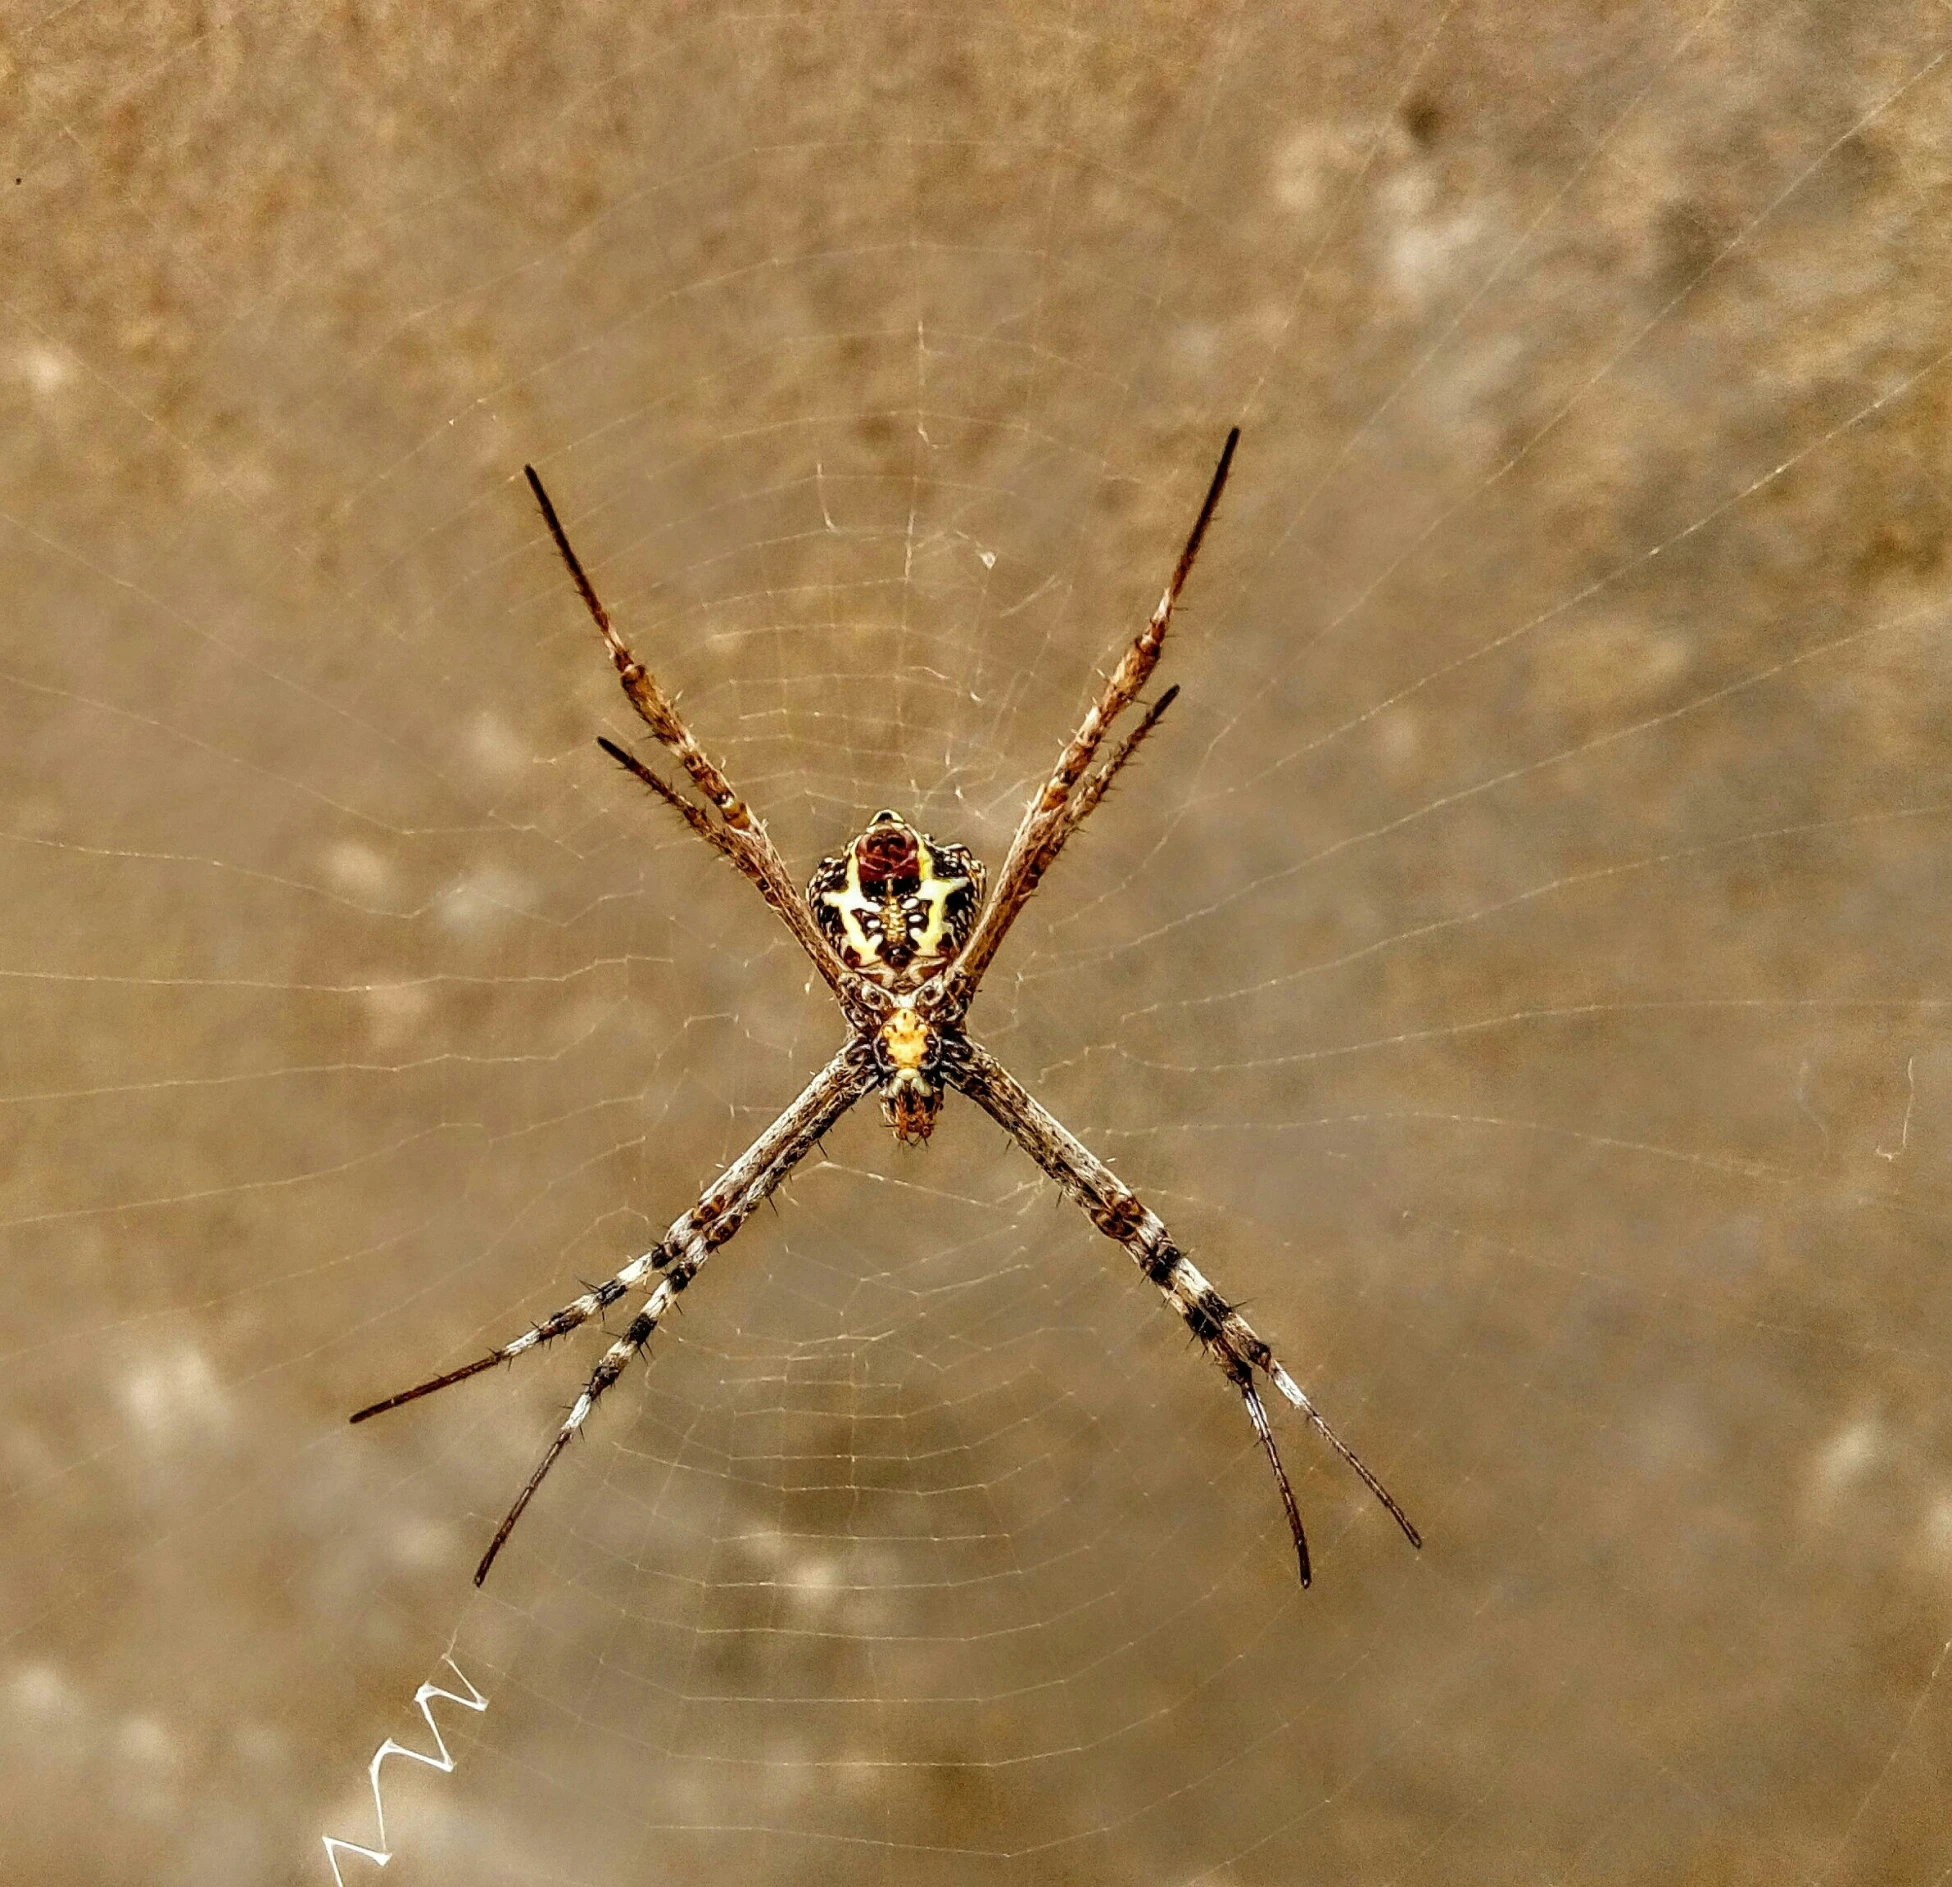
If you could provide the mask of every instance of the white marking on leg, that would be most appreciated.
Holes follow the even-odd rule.
[[[1279,1363],[1270,1357],[1266,1372],[1279,1391],[1294,1407],[1312,1412],[1312,1406],[1307,1397]]]

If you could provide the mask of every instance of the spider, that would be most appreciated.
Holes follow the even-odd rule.
[[[1294,1544],[1302,1587],[1311,1583],[1305,1527],[1256,1384],[1257,1371],[1323,1435],[1418,1548],[1420,1536],[1390,1492],[1336,1433],[1250,1325],[1174,1244],[1164,1224],[1104,1163],[1059,1123],[964,1026],[988,964],[1060,851],[1160,721],[1179,689],[1165,690],[1095,773],[1091,767],[1111,726],[1136,698],[1156,666],[1175,606],[1221,496],[1240,435],[1231,429],[1198,515],[1158,606],[1130,646],[1021,818],[990,900],[983,867],[965,847],[941,842],[885,809],[841,852],[822,861],[802,894],[766,831],[689,729],[671,698],[618,637],[533,467],[524,472],[552,539],[609,652],[628,700],[697,791],[694,799],[608,739],[598,744],[756,886],[830,987],[850,1031],[844,1045],[798,1096],[653,1247],[519,1336],[476,1360],[357,1411],[354,1424],[459,1382],[572,1332],[652,1278],[640,1309],[602,1357],[484,1553],[473,1579],[479,1587],[551,1467],[693,1278],[850,1107],[876,1090],[898,1142],[927,1141],[946,1090],[957,1090],[991,1116],[1104,1234],[1120,1242],[1238,1393],[1274,1475]]]

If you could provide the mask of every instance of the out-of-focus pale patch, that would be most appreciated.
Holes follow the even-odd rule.
[[[1813,1453],[1809,1470],[1810,1496],[1820,1515],[1876,1465],[1886,1451],[1882,1426],[1874,1416],[1864,1416],[1847,1423]]]
[[[1275,299],[1266,299],[1257,304],[1248,318],[1255,338],[1267,345],[1273,345],[1284,337],[1293,322],[1295,310],[1291,305]]]
[[[1486,217],[1474,207],[1445,214],[1434,212],[1435,182],[1426,171],[1408,168],[1395,175],[1378,195],[1383,214],[1385,274],[1396,293],[1416,308],[1423,309],[1454,287],[1468,265],[1470,253],[1486,231]]]
[[[1939,1493],[1928,1505],[1921,1526],[1922,1542],[1925,1552],[1942,1572],[1952,1561],[1952,1490]]]
[[[1650,1400],[1631,1431],[1641,1459],[1652,1468],[1672,1471],[1701,1467],[1712,1453],[1714,1439],[1699,1410],[1689,1400],[1674,1393]]]
[[[230,1743],[240,1762],[252,1770],[271,1771],[285,1768],[290,1762],[289,1740],[284,1732],[266,1723],[250,1720],[232,1725]]]
[[[179,1804],[174,1778],[181,1765],[181,1751],[178,1742],[156,1718],[140,1715],[123,1718],[112,1738],[112,1757],[117,1773],[117,1800],[130,1814],[155,1820],[174,1813]]]
[[[820,1621],[830,1620],[834,1612],[849,1597],[840,1561],[830,1554],[808,1551],[799,1543],[779,1537],[774,1558],[777,1582],[785,1597],[799,1609],[804,1620],[807,1614]]]
[[[361,992],[371,1039],[379,1048],[391,1048],[411,1035],[420,1025],[431,1009],[433,1000],[430,986],[424,983],[378,984]]]
[[[130,1716],[121,1722],[115,1736],[116,1754],[124,1761],[152,1769],[174,1766],[180,1754],[177,1742],[157,1719],[147,1716]]]
[[[326,849],[324,864],[326,876],[339,891],[356,898],[373,899],[383,896],[393,884],[394,873],[391,861],[376,847],[357,839],[340,839]]]
[[[1192,372],[1203,372],[1211,368],[1219,355],[1221,332],[1217,324],[1195,321],[1178,324],[1172,335],[1172,348],[1180,366]]]
[[[1270,169],[1270,191],[1276,206],[1301,220],[1314,220],[1333,208],[1339,190],[1360,170],[1364,150],[1379,135],[1376,126],[1334,121],[1299,126],[1275,150]],[[1381,135],[1389,142],[1391,134],[1385,129]]]
[[[1378,716],[1373,728],[1377,754],[1384,768],[1393,773],[1400,773],[1414,764],[1422,748],[1422,728],[1420,715],[1408,706],[1390,709]]]
[[[163,1449],[185,1440],[207,1438],[228,1428],[232,1419],[230,1400],[201,1351],[186,1345],[166,1352],[145,1355],[122,1378],[116,1394],[130,1425],[145,1444]]]
[[[19,350],[15,357],[17,375],[37,398],[47,402],[57,396],[73,377],[73,365],[68,356],[58,349],[39,343],[30,343]]]
[[[813,1625],[868,1636],[886,1628],[889,1614],[881,1594],[891,1570],[871,1548],[857,1544],[844,1553],[809,1550],[803,1543],[784,1536],[770,1535],[747,1543],[756,1549],[754,1556],[776,1568],[776,1582],[782,1596],[796,1608],[802,1629]]]
[[[442,892],[436,909],[442,926],[456,936],[485,939],[500,929],[509,917],[524,907],[529,889],[527,882],[497,863],[482,864]]]
[[[485,774],[498,781],[506,781],[525,771],[532,764],[533,754],[502,718],[490,710],[483,710],[474,716],[468,726],[465,749],[471,761]]]
[[[41,1718],[75,1713],[81,1706],[80,1695],[66,1675],[51,1663],[39,1662],[19,1667],[7,1685],[7,1699],[10,1710],[17,1716]]]
[[[227,496],[234,500],[259,501],[269,497],[277,487],[277,479],[270,456],[260,451],[239,451],[228,454],[220,460],[203,462],[204,476],[198,480],[198,488],[214,496]]]
[[[394,1531],[392,1541],[394,1558],[397,1564],[410,1570],[425,1571],[444,1563],[454,1552],[454,1536],[452,1527],[430,1519],[415,1519],[398,1526]]]

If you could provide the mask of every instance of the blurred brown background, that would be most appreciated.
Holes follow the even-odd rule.
[[[1952,1870],[1951,973],[1946,542],[1952,523],[1952,13],[1910,4],[1274,4],[895,8],[195,6],[16,8],[0,36],[5,792],[0,1870],[9,1882],[323,1882],[322,1835],[373,1839],[365,1766],[449,1650],[490,1708],[439,1707],[456,1773],[386,1766],[392,1882],[1932,1882]],[[1129,1267],[966,1105],[909,1155],[865,1108],[711,1270],[551,1481],[480,1596],[473,1562],[602,1342],[595,1334],[355,1431],[348,1410],[508,1336],[649,1241],[831,1051],[837,1019],[757,900],[593,748],[634,728],[519,482],[538,463],[608,601],[804,869],[883,803],[999,859],[1022,798],[1160,585],[1229,422],[1246,442],[1164,669],[1184,699],[1011,939],[974,1022],[1035,1089],[1142,1189],[1391,1483],[1428,1535],[1419,1557],[1295,1421],[1281,1427],[1317,1551],[1306,1596],[1239,1406]]]

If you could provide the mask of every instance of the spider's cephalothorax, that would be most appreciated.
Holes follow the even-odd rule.
[[[811,878],[807,897],[818,925],[844,963],[889,990],[916,988],[956,956],[973,930],[983,897],[983,867],[965,847],[938,843],[886,809],[841,854],[824,859]]]

